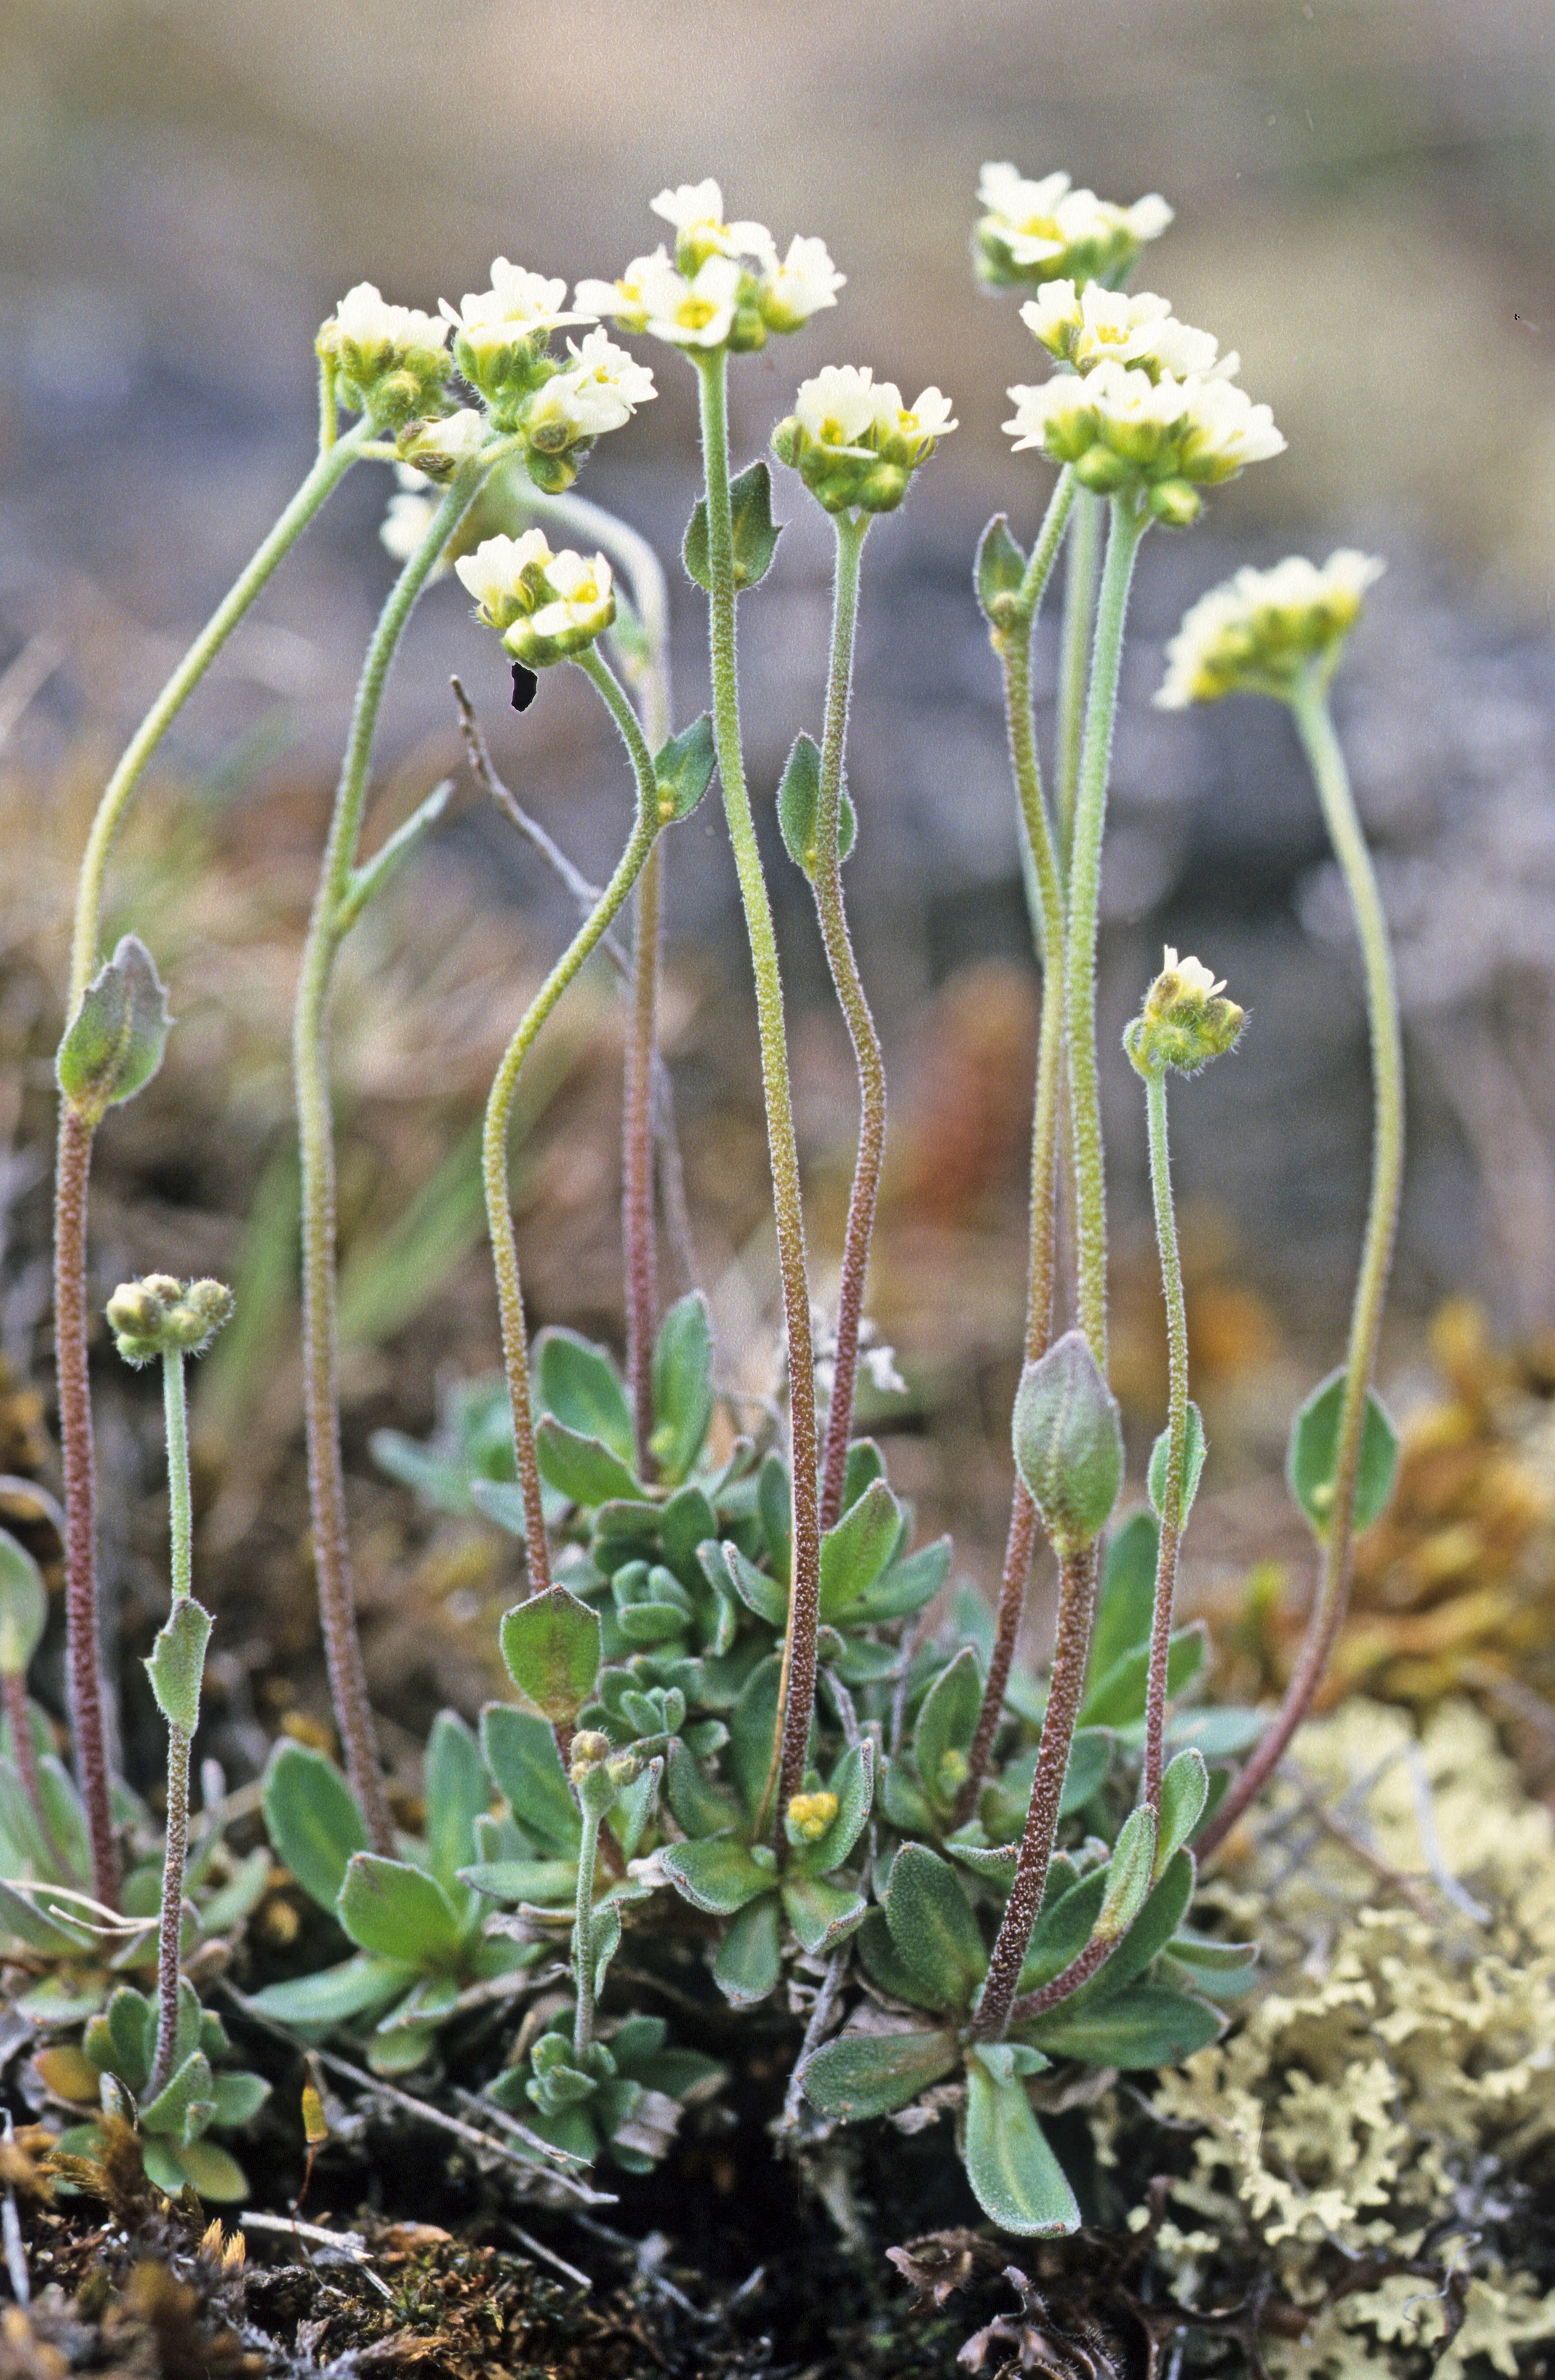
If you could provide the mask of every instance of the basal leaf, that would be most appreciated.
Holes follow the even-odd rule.
[[[358,2016],[373,2014],[405,1994],[416,1980],[418,1969],[402,1960],[358,1955],[338,1965],[317,1973],[272,1984],[253,1996],[253,2005],[262,2014],[285,2024],[321,2031]]]
[[[428,1742],[425,1765],[426,1834],[432,1873],[445,1888],[455,1885],[459,1868],[468,1864],[475,1851],[475,1820],[488,1811],[492,1792],[474,1734],[456,1713],[446,1709],[434,1719]]]
[[[662,1865],[682,1896],[700,1910],[727,1914],[742,1909],[759,1895],[773,1892],[779,1880],[774,1866],[759,1864],[744,1841],[729,1835],[670,1845],[660,1855]]]
[[[652,1392],[654,1425],[650,1444],[662,1480],[672,1484],[686,1477],[704,1446],[713,1408],[711,1324],[706,1298],[699,1292],[692,1292],[671,1306],[661,1326],[652,1358]]]
[[[728,2000],[735,2007],[754,2006],[771,1995],[780,1980],[782,1907],[775,1892],[750,1902],[731,1920],[713,1965],[713,1978]]]
[[[588,1508],[618,1499],[637,1499],[639,1486],[627,1463],[598,1438],[578,1433],[547,1414],[537,1425],[535,1435],[537,1461],[543,1478],[571,1502]],[[482,1509],[490,1510],[502,1488],[492,1488],[482,1501]]]
[[[942,2031],[845,2035],[824,2045],[807,2060],[800,2076],[805,2095],[819,2112],[840,2121],[859,2121],[894,2112],[954,2070],[961,2055],[953,2034]]]
[[[276,1855],[314,1901],[334,1915],[350,1857],[369,1847],[368,1832],[345,1777],[321,1752],[291,1741],[281,1741],[273,1751],[263,1778],[262,1803],[266,1828]]]
[[[1081,2219],[1075,2195],[1031,2109],[1018,2071],[1003,2072],[1000,2051],[1011,2059],[1012,2044],[970,2052],[966,2062],[968,2095],[963,2155],[969,2182],[984,2212],[1003,2229],[1021,2237],[1048,2236],[1075,2231]]]
[[[883,1479],[877,1479],[821,1541],[820,1609],[822,1620],[832,1621],[845,1613],[876,1583],[894,1554],[901,1529],[901,1509]]]
[[[1123,1657],[1148,1645],[1152,1622],[1160,1532],[1159,1524],[1151,1511],[1142,1508],[1132,1512],[1110,1534],[1104,1560],[1087,1675],[1087,1690],[1100,1681]]]
[[[813,1957],[827,1953],[858,1926],[867,1912],[868,1904],[857,1889],[798,1872],[787,1876],[781,1890],[784,1908],[803,1949]]]
[[[435,1878],[407,1864],[361,1851],[349,1863],[337,1904],[337,1914],[347,1936],[362,1949],[378,1956],[409,1961],[418,1966],[440,1967],[451,1963],[459,1953],[462,1928],[455,1907]]]
[[[966,1758],[980,1711],[984,1684],[983,1671],[974,1650],[966,1645],[940,1673],[920,1706],[914,1740],[914,1754],[921,1783],[936,1809],[949,1812],[967,1774]]]
[[[915,1980],[921,2004],[949,2010],[968,2008],[986,1971],[987,1953],[975,1912],[954,1869],[922,1844],[908,1842],[896,1853],[885,1899],[885,1914],[894,1946]]]
[[[1195,1748],[1178,1753],[1168,1765],[1161,1781],[1160,1833],[1155,1860],[1155,1874],[1159,1878],[1175,1853],[1190,1841],[1203,1815],[1209,1795],[1209,1773],[1202,1754]]]
[[[508,1803],[522,1831],[553,1855],[576,1861],[581,1835],[581,1817],[559,1758],[552,1729],[544,1720],[509,1706],[493,1704],[483,1708],[480,1720],[480,1744],[486,1767]]]
[[[629,1466],[635,1459],[634,1424],[629,1401],[615,1365],[606,1349],[565,1328],[549,1328],[537,1335],[534,1356],[538,1402],[542,1410],[579,1437],[597,1439]]]

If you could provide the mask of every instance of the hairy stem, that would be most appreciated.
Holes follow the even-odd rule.
[[[176,2046],[184,1887],[188,1828],[188,1779],[191,1734],[185,1727],[169,1723],[166,1822],[159,1939],[157,2034],[146,2094],[152,2098],[171,2077]],[[163,1376],[169,1497],[171,1591],[174,1607],[189,1597],[192,1585],[192,1515],[184,1355],[180,1350],[163,1354]]]
[[[87,1353],[88,1332],[86,1252],[87,1194],[94,1129],[92,1122],[67,1099],[61,1103],[55,1180],[55,1317],[66,1514],[67,1594],[67,1682],[75,1767],[88,1824],[94,1898],[111,1911],[118,1908],[119,1865],[111,1811],[96,1573],[93,1438]]]
[[[652,760],[632,706],[602,659],[592,647],[574,659],[600,692],[615,722],[632,761],[638,795],[634,831],[614,872],[593,909],[532,1001],[503,1056],[487,1103],[483,1137],[483,1173],[487,1215],[494,1265],[518,1479],[523,1499],[528,1576],[531,1595],[550,1588],[551,1572],[535,1441],[527,1330],[510,1196],[508,1139],[513,1105],[524,1064],[541,1028],[623,905],[642,870],[659,831],[658,789]]]
[[[653,1109],[661,930],[662,846],[656,842],[646,858],[638,886],[632,951],[631,997],[624,1075],[623,1123],[623,1246],[626,1319],[626,1378],[633,1416],[638,1474],[646,1483],[656,1475],[650,1443],[654,1423],[652,1372],[659,1300],[655,1220]]]
[[[1402,1192],[1404,1144],[1403,1065],[1402,1037],[1386,916],[1330,710],[1325,681],[1314,674],[1292,698],[1291,708],[1318,789],[1328,831],[1349,892],[1361,947],[1366,979],[1374,1089],[1374,1123],[1371,1192],[1351,1319],[1330,1511],[1325,1536],[1317,1597],[1299,1658],[1278,1713],[1201,1839],[1201,1858],[1218,1847],[1261,1789],[1309,1708],[1345,1614],[1353,1564],[1355,1498],[1367,1396],[1374,1372]]]
[[[853,1417],[864,1292],[885,1145],[887,1104],[883,1055],[852,945],[842,883],[840,833],[842,789],[861,553],[871,516],[837,516],[832,634],[819,777],[813,887],[828,965],[854,1050],[860,1100],[859,1141],[848,1211],[839,1289],[834,1371],[821,1469],[820,1527],[824,1533],[841,1518],[846,1461]]]
[[[369,787],[372,746],[384,686],[399,639],[427,579],[501,448],[464,465],[448,487],[419,547],[403,567],[380,615],[365,655],[302,962],[293,1025],[293,1066],[299,1130],[301,1183],[304,1390],[314,1556],[332,1698],[347,1774],[374,1851],[393,1856],[395,1836],[383,1784],[355,1612],[340,1437],[336,1318],[335,1163],[328,1075],[328,1008],[335,958],[342,941]]]
[[[1148,1138],[1155,1222],[1166,1308],[1169,1360],[1168,1448],[1149,1649],[1141,1797],[1159,1815],[1164,1761],[1164,1738],[1169,1656],[1183,1520],[1188,1406],[1188,1346],[1184,1286],[1172,1196],[1165,1073],[1160,1069],[1146,1077]]]
[[[601,1818],[589,1808],[586,1797],[582,1808],[582,1830],[577,1864],[573,1948],[576,1987],[574,2053],[576,2064],[586,2070],[594,2040],[595,2005],[593,1933],[593,1908],[596,1875],[596,1862]]]
[[[723,798],[738,879],[755,978],[765,1102],[788,1353],[792,1484],[793,1581],[783,1657],[778,1815],[802,1785],[814,1698],[819,1618],[820,1542],[814,1365],[799,1168],[787,1063],[781,978],[771,914],[749,804],[740,733],[736,662],[735,588],[726,409],[727,357],[722,352],[699,359],[711,577],[710,640],[714,729]]]
[[[1077,485],[1070,470],[1058,482],[1023,582],[1018,615],[995,639],[1003,673],[1006,725],[1013,775],[1019,801],[1028,880],[1035,889],[1043,985],[1031,1148],[1025,1362],[1039,1360],[1051,1338],[1055,1287],[1059,1138],[1063,1063],[1064,911],[1060,867],[1044,797],[1032,709],[1032,648],[1040,601],[1058,550]],[[1036,1505],[1017,1474],[1014,1489],[989,1673],[952,1824],[964,1825],[973,1815],[996,1737],[1025,1603],[1037,1522]]]
[[[1104,502],[1089,491],[1078,491],[1067,545],[1057,696],[1056,761],[1055,774],[1059,849],[1065,868],[1072,849],[1084,730],[1087,673],[1096,613],[1103,541]]]
[[[974,2034],[980,2039],[998,2039],[1007,2027],[1020,1973],[1041,1903],[1056,1836],[1063,1789],[1088,1658],[1097,1597],[1098,1553],[1095,1544],[1061,1553],[1056,1636],[1050,1687],[1027,1813],[1014,1880],[973,2021]]]
[[[1149,517],[1133,494],[1114,496],[1099,603],[1074,830],[1065,954],[1065,1049],[1073,1138],[1079,1320],[1099,1367],[1105,1377],[1107,1358],[1105,1178],[1095,1017],[1096,960],[1102,842],[1124,623],[1135,559]]]

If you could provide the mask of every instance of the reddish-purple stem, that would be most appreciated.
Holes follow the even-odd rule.
[[[56,1168],[55,1325],[66,1510],[67,1615],[67,1678],[75,1765],[88,1825],[94,1896],[105,1908],[118,1908],[119,1867],[112,1818],[103,1707],[96,1569],[93,1439],[87,1350],[86,1212],[94,1124],[67,1100],[62,1100]]]

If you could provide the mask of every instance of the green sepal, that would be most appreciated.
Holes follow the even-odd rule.
[[[204,1659],[213,1624],[212,1616],[191,1596],[176,1598],[169,1617],[154,1641],[152,1652],[144,1663],[158,1706],[168,1724],[191,1736],[198,1724]]]
[[[573,1330],[553,1326],[537,1334],[533,1364],[540,1408],[577,1436],[599,1440],[628,1465],[635,1457],[634,1426],[630,1402],[617,1369],[607,1350]]]
[[[651,1378],[654,1427],[649,1442],[662,1478],[668,1485],[685,1479],[700,1454],[710,1427],[713,1408],[711,1323],[706,1297],[699,1292],[691,1292],[670,1307],[661,1326],[653,1352]],[[705,717],[699,724],[708,734],[710,771],[711,763],[711,730]]]
[[[708,790],[716,764],[716,752],[711,714],[703,711],[688,728],[668,738],[652,759],[658,792],[661,821],[665,824],[684,820],[694,812]]]
[[[770,566],[783,526],[772,521],[771,473],[765,460],[759,458],[733,480],[730,486],[735,589],[738,593],[759,583]],[[706,498],[698,498],[683,540],[683,562],[688,576],[704,592],[712,593]]]
[[[1292,1496],[1304,1512],[1320,1544],[1325,1539],[1330,1516],[1339,1431],[1346,1378],[1342,1369],[1331,1374],[1304,1402],[1293,1421],[1287,1456],[1287,1479]],[[1398,1439],[1391,1419],[1375,1391],[1368,1390],[1357,1466],[1353,1527],[1357,1536],[1380,1516],[1391,1495],[1398,1457]]]
[[[315,1903],[334,1914],[350,1857],[369,1848],[370,1839],[347,1781],[322,1752],[285,1739],[273,1751],[263,1778],[262,1804],[266,1828],[276,1855]]]
[[[1019,613],[1019,597],[1027,570],[1027,558],[1011,533],[1006,516],[1000,512],[990,518],[979,539],[975,562],[975,585],[979,606],[992,629],[1002,632],[1014,625]]]
[[[954,2070],[961,2056],[954,2034],[944,2031],[846,2035],[825,2044],[806,2061],[799,2077],[806,2096],[820,2114],[845,2123],[893,2114]]]
[[[44,1633],[47,1621],[47,1596],[41,1570],[32,1556],[8,1531],[0,1527],[0,1676],[24,1677]]]
[[[1207,1451],[1201,1415],[1196,1402],[1189,1401],[1186,1408],[1182,1490],[1179,1527],[1184,1527],[1197,1491]],[[1148,1491],[1156,1515],[1164,1518],[1170,1450],[1170,1428],[1160,1433],[1152,1448],[1148,1472]]]
[[[736,2008],[750,2007],[766,1998],[776,1987],[781,1976],[781,1906],[776,1894],[769,1894],[747,1904],[732,1919],[714,1962],[712,1977],[726,1998]]]
[[[161,1063],[171,1025],[164,990],[150,953],[137,936],[126,935],[80,998],[56,1055],[56,1076],[61,1092],[78,1111],[96,1123],[110,1106],[128,1100],[154,1076]]]
[[[441,1967],[456,1961],[461,1945],[462,1926],[449,1896],[432,1876],[407,1864],[363,1851],[351,1858],[338,1899],[336,1911],[345,1932],[360,1949],[382,1957],[407,1960],[419,1966]]]
[[[761,1895],[773,1892],[778,1880],[774,1870],[753,1860],[749,1848],[735,1837],[726,1835],[701,1839],[666,1847],[659,1855],[662,1866],[683,1898],[705,1912],[730,1915]]]
[[[820,1541],[820,1617],[825,1621],[836,1620],[868,1593],[892,1560],[902,1533],[902,1509],[883,1479],[877,1479]]]
[[[601,1624],[598,1613],[562,1586],[553,1586],[508,1610],[501,1621],[501,1646],[504,1662],[519,1692],[553,1725],[569,1726],[593,1693],[601,1664]]]
[[[966,2057],[967,2100],[963,2151],[967,2178],[982,2210],[1002,2228],[1022,2238],[1070,2233],[1079,2227],[1080,2215],[1074,2192],[1031,2110],[1019,2069],[1019,2045],[1006,2043],[974,2047]]]
[[[792,747],[777,793],[777,812],[783,839],[791,860],[813,881],[817,868],[820,756],[813,738],[801,732]],[[850,855],[856,838],[856,818],[845,786],[839,787],[838,858],[844,861]]]
[[[543,1478],[571,1502],[588,1508],[618,1499],[635,1499],[640,1495],[640,1485],[626,1463],[598,1437],[582,1435],[548,1414],[540,1420],[535,1430],[536,1461]],[[489,1509],[502,1490],[494,1488],[484,1509]]]
[[[975,1912],[954,1869],[921,1843],[908,1842],[896,1854],[885,1897],[885,1912],[893,1941],[917,1985],[915,1997],[921,2004],[951,2011],[968,2009],[985,1973],[988,1955]]]

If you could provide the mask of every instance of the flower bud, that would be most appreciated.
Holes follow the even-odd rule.
[[[1169,1070],[1189,1075],[1235,1047],[1245,1022],[1245,1010],[1221,996],[1225,989],[1195,956],[1179,960],[1174,949],[1165,947],[1163,970],[1149,988],[1141,1014],[1124,1030],[1124,1046],[1136,1069],[1146,1077]]]
[[[800,1791],[790,1798],[785,1814],[785,1826],[789,1840],[793,1843],[815,1843],[822,1838],[837,1815],[839,1805],[838,1796],[830,1791]]]
[[[200,1354],[231,1315],[234,1301],[230,1289],[213,1279],[184,1284],[168,1275],[153,1274],[118,1287],[105,1307],[106,1318],[115,1332],[117,1351],[125,1360],[138,1366],[167,1354]]]
[[[569,1773],[575,1785],[580,1782],[582,1776],[609,1758],[613,1749],[610,1737],[598,1730],[578,1730],[572,1738],[569,1755]]]
[[[1124,1452],[1119,1409],[1081,1330],[1070,1330],[1023,1373],[1014,1405],[1012,1440],[1017,1467],[1059,1554],[1078,1550],[1094,1542],[1112,1514],[1123,1482]]]

